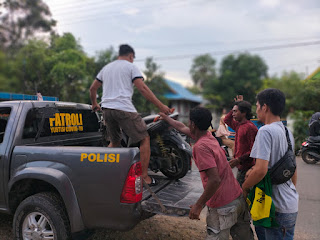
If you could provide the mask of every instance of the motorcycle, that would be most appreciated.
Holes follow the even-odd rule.
[[[302,158],[306,163],[310,164],[314,164],[320,161],[320,112],[315,112],[312,116],[309,122],[309,136],[307,141],[302,143],[301,152]]]
[[[182,136],[178,131],[173,128],[166,122],[160,119],[159,121],[159,115],[150,115],[143,118],[147,126],[147,128],[150,138],[150,147],[151,153],[149,165],[149,169],[156,173],[160,171],[166,176],[171,179],[178,179],[184,177],[187,173],[191,166],[192,149],[189,143]],[[139,145],[131,143],[131,140],[126,133],[122,131],[122,139],[121,143],[122,147],[138,147]],[[177,119],[179,115],[178,113],[173,113],[169,115],[172,119]]]
[[[308,140],[307,141],[302,143],[301,151],[302,159],[308,164],[314,164],[320,161],[320,136],[309,136]]]

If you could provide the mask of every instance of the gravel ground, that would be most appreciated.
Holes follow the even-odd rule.
[[[186,217],[168,217],[170,216],[157,215],[151,218],[141,222],[133,229],[126,232],[112,231],[103,229],[95,231],[87,240],[143,240],[191,240],[204,239],[206,235],[205,228],[205,211],[202,212],[200,217],[201,221],[191,220]],[[4,214],[0,214],[0,240],[13,240],[12,229],[12,217]],[[320,236],[312,236],[308,234],[296,232],[295,235],[295,240],[318,240]]]
[[[138,224],[135,228],[130,231],[126,232],[118,232],[103,230],[97,230],[95,234],[87,240],[102,240],[106,239],[119,240],[129,239],[136,240],[169,240],[179,240],[183,239],[187,240],[204,239],[206,234],[205,231],[205,221],[193,221],[185,217],[180,217],[182,218],[163,216],[158,215],[153,217]]]
[[[160,215],[157,215],[153,217],[148,219],[141,222],[133,229],[129,231],[125,232],[105,230],[106,229],[96,230],[87,240],[133,240],[163,240],[165,239],[180,240],[184,239],[187,240],[204,239],[205,235],[205,217],[203,216],[200,221],[193,221],[185,217],[172,217]],[[0,214],[0,240],[13,240],[12,227],[12,217],[4,214]]]

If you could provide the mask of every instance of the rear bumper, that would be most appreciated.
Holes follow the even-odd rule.
[[[114,230],[126,231],[131,229],[139,223],[142,219],[142,212],[141,203],[134,204],[121,204],[117,207],[109,208],[111,207],[103,207],[99,206],[91,208],[90,214],[87,216],[85,218],[84,224],[87,229],[105,228],[109,229]]]

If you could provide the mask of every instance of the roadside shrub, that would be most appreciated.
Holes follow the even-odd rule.
[[[303,142],[308,138],[309,134],[309,128],[308,124],[311,117],[314,112],[312,111],[295,111],[293,114],[294,123],[293,125],[294,131],[295,147],[295,151],[296,153],[300,150],[302,142]]]

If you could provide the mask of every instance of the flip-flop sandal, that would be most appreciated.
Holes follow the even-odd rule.
[[[151,186],[155,186],[159,184],[159,183],[155,178],[151,177],[150,176],[151,180],[151,182],[152,183],[148,184],[151,188]]]

